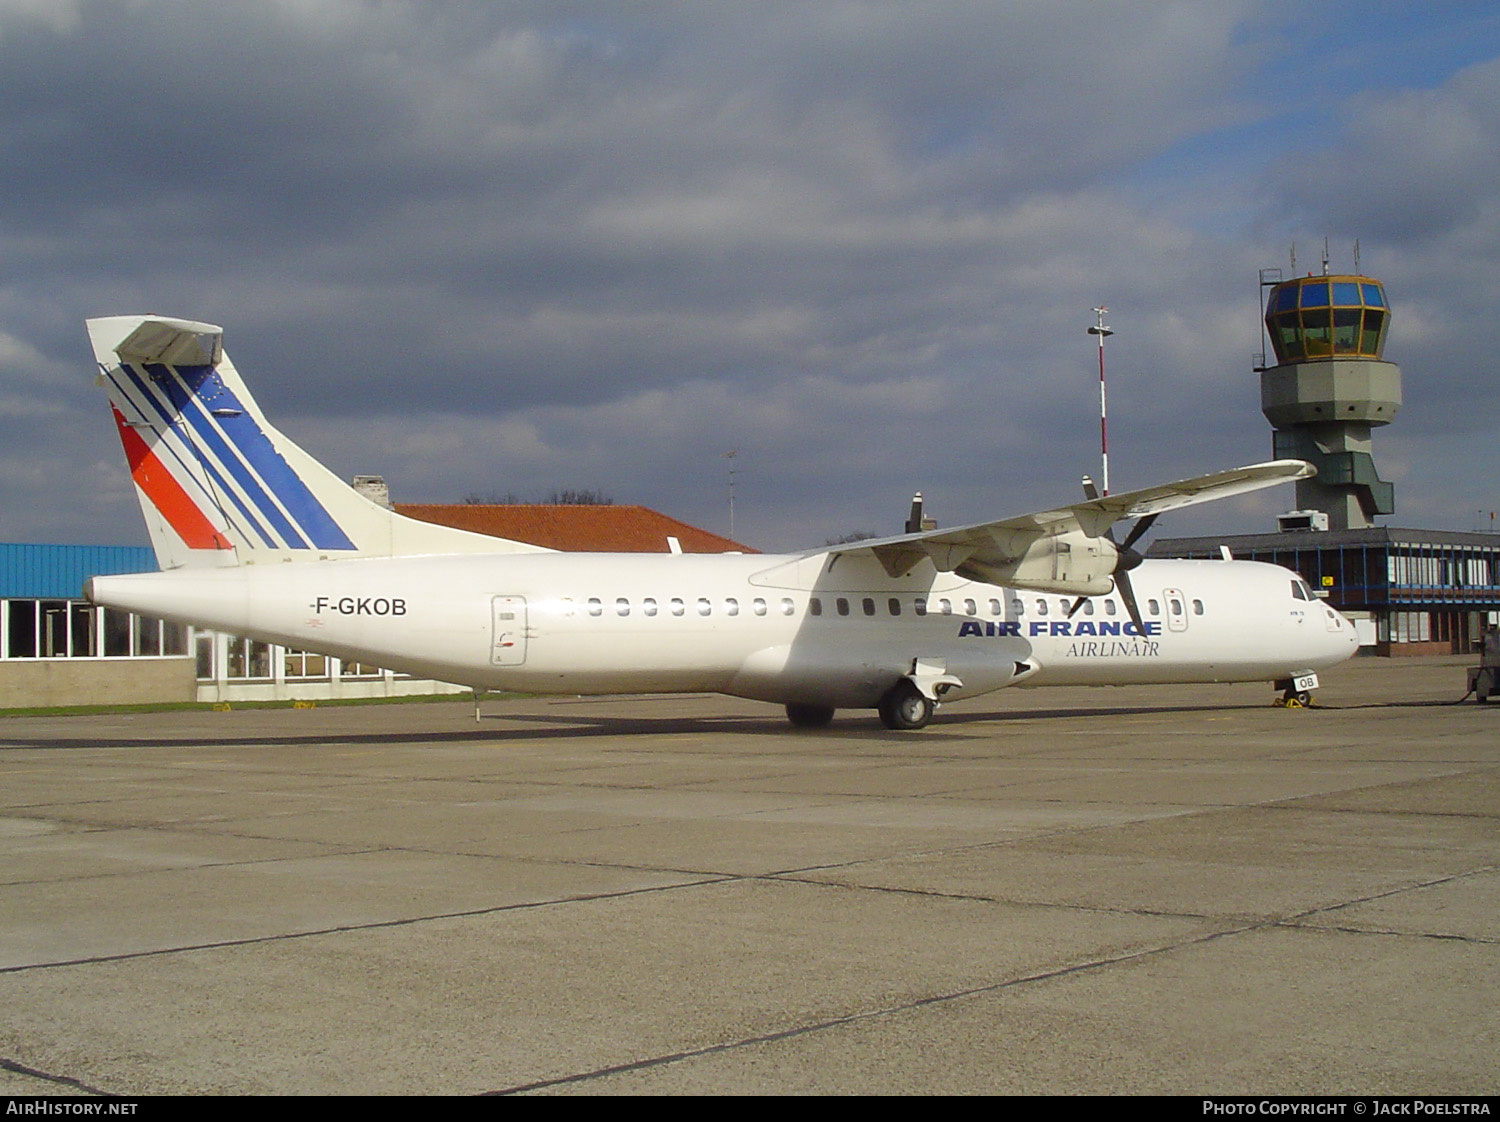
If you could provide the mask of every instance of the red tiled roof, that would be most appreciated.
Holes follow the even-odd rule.
[[[638,505],[450,504],[393,504],[395,512],[413,519],[565,551],[604,552],[669,552],[667,536],[677,537],[685,553],[758,552],[745,546]]]

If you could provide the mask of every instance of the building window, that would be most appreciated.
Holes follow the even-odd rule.
[[[70,658],[183,656],[187,649],[187,627],[133,614],[117,609],[106,609],[79,600],[0,599],[0,658]]]
[[[292,650],[286,650],[283,655],[283,668],[285,679],[328,679],[330,675],[328,656],[314,653]]]

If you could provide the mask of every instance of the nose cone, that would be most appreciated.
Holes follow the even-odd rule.
[[[1357,652],[1359,645],[1359,637],[1351,620],[1324,602],[1323,607],[1325,625],[1324,642],[1319,645],[1327,652],[1321,655],[1327,660],[1320,665],[1325,666],[1335,665],[1351,657]]]

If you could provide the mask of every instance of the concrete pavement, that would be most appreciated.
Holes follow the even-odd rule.
[[[1495,1091],[1500,1012],[1500,705],[1459,705],[1465,660],[1360,660],[1326,674],[1318,711],[1273,709],[1269,686],[1014,690],[944,708],[926,731],[896,735],[861,713],[814,733],[790,729],[776,709],[717,697],[489,700],[477,726],[467,703],[0,720],[0,1093],[225,1093],[1078,1093],[1487,1094]]]

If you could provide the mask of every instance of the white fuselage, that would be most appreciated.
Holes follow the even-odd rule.
[[[847,555],[699,555],[537,553],[378,558],[180,570],[135,576],[94,578],[90,594],[96,602],[475,687],[549,693],[711,691],[772,702],[869,708],[920,660],[961,680],[948,697],[973,696],[1017,683],[1100,684],[1273,680],[1334,665],[1355,653],[1353,625],[1310,595],[1294,573],[1268,564],[1226,561],[1147,561],[1131,573],[1145,632],[1132,623],[1117,595],[1095,597],[1068,619],[1071,598],[973,583],[923,563],[904,577],[892,578],[871,558]]]

